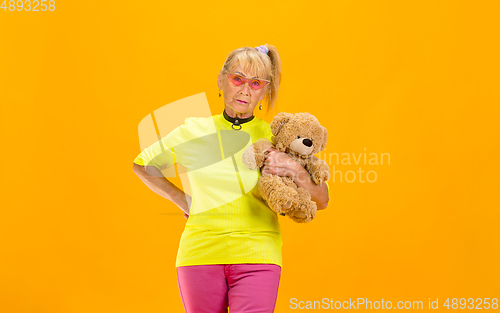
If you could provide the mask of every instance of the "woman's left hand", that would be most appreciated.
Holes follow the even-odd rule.
[[[267,150],[269,153],[265,156],[264,166],[261,171],[262,174],[271,174],[279,176],[286,176],[294,180],[298,175],[302,171],[306,170],[298,163],[285,153],[272,147]]]

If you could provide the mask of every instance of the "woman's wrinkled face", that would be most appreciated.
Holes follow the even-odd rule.
[[[267,89],[267,86],[261,89],[255,90],[250,87],[247,83],[237,86],[231,83],[224,72],[220,72],[218,82],[219,87],[222,91],[224,99],[226,112],[230,116],[244,118],[251,117],[255,108],[264,97]],[[244,71],[240,65],[229,73],[235,73],[246,78],[256,78],[265,79],[264,77],[260,77],[255,73],[248,73]]]

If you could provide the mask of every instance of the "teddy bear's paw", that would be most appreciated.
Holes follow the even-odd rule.
[[[299,204],[299,199],[297,195],[293,195],[295,196],[290,196],[285,199],[279,199],[277,202],[277,206],[281,208],[281,210],[280,211],[285,213],[289,211]]]
[[[311,221],[314,217],[311,213],[312,212],[307,212],[299,210],[291,212],[288,214],[287,214],[292,220],[298,223],[306,223]]]
[[[292,207],[293,203],[291,201],[287,201],[287,202],[282,204],[282,208],[283,210],[290,209]]]
[[[322,182],[321,181],[320,178],[316,175],[311,175],[311,177],[314,183],[318,185]]]
[[[296,209],[288,213],[288,216],[293,220],[298,223],[306,223],[312,221],[315,217],[317,210],[316,203],[312,201],[308,200],[304,200],[306,201],[301,201],[301,202],[296,208]]]
[[[263,165],[264,157],[261,153],[258,153],[253,145],[250,145],[244,152],[242,157],[242,161],[244,165],[250,169],[255,170],[259,168]]]
[[[290,187],[284,187],[273,191],[269,196],[268,201],[269,206],[276,212],[281,213],[287,213],[291,209],[297,206],[300,200],[297,191]]]
[[[297,211],[297,212],[290,214],[292,215],[296,218],[301,219],[305,219],[307,218],[307,214],[306,213],[301,211]]]
[[[329,171],[325,170],[321,170],[321,171],[315,173],[311,175],[312,180],[317,184],[319,185],[320,183],[324,181],[328,181],[330,175]]]

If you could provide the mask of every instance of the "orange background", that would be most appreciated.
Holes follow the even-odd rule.
[[[307,300],[363,298],[373,301],[423,301],[427,310],[427,298],[500,298],[499,213],[499,57],[498,1],[342,1],[307,4],[303,1],[271,2],[208,2],[56,1],[55,12],[0,12],[0,133],[4,160],[1,177],[0,262],[0,311],[8,313],[147,312],[183,312],[175,270],[176,249],[186,220],[174,204],[150,191],[132,171],[132,162],[139,153],[138,124],[145,115],[173,101],[205,91],[213,114],[222,113],[223,103],[218,97],[217,75],[227,54],[236,47],[274,44],[281,54],[283,75],[278,110],[293,113],[306,111],[317,116],[330,133],[326,154],[390,153],[390,165],[361,165],[363,171],[377,171],[377,181],[372,183],[330,181],[330,204],[311,224],[299,225],[281,217],[284,262],[276,312],[291,312],[290,299]],[[329,164],[342,172],[359,170],[359,165]]]

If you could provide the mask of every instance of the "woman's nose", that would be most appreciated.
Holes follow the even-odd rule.
[[[250,89],[249,82],[245,82],[242,86],[242,87],[241,91],[247,94],[251,93],[250,92]]]

